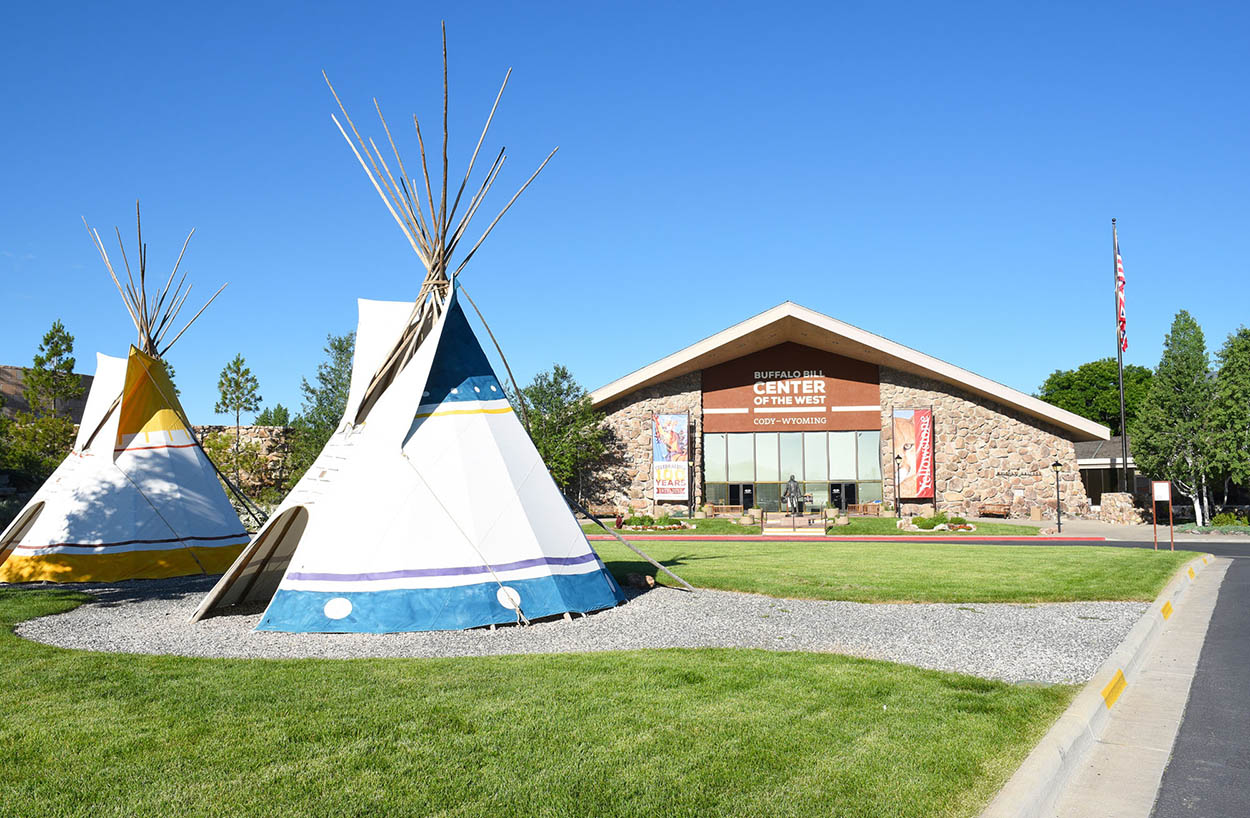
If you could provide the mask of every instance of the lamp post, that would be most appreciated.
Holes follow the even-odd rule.
[[[1060,485],[1059,479],[1062,466],[1060,462],[1056,461],[1050,466],[1055,475],[1056,487],[1056,505],[1057,533],[1062,533]]]
[[[901,520],[901,506],[899,490],[900,490],[899,481],[899,476],[902,458],[901,455],[895,454],[894,459],[895,470],[894,477],[895,500],[896,512],[896,518]]]

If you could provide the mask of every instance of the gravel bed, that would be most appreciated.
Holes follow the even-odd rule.
[[[751,594],[706,590],[691,593],[662,587],[633,595],[628,604],[584,617],[470,631],[387,634],[290,634],[253,631],[263,610],[259,607],[190,624],[187,619],[216,579],[199,577],[77,586],[100,600],[63,614],[27,621],[16,627],[20,636],[60,647],[99,651],[215,657],[280,658],[442,657],[700,647],[731,647],[843,653],[1015,682],[1072,683],[1087,681],[1149,606],[1135,601],[1029,604],[876,604],[779,599]]]

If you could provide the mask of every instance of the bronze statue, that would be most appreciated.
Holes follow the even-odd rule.
[[[786,501],[789,511],[793,514],[797,512],[799,508],[799,503],[802,498],[802,494],[799,484],[796,479],[795,475],[791,474],[783,493],[782,498]]]

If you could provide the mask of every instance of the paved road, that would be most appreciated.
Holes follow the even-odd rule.
[[[1241,818],[1250,814],[1250,538],[1243,542],[1207,541],[1177,543],[1177,547],[1232,558],[1206,636],[1183,719],[1152,813],[1153,818]],[[1107,546],[1152,548],[1153,542],[1105,542]]]
[[[1214,543],[1204,549],[1216,555],[1234,557],[1224,580],[1199,661],[1184,718],[1163,778],[1153,813],[1154,818],[1175,818],[1179,816],[1247,816],[1250,812],[1247,796],[1250,791],[1250,545]]]

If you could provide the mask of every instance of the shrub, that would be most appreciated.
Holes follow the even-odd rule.
[[[1222,512],[1213,516],[1211,523],[1212,526],[1245,526],[1250,525],[1250,519],[1246,516],[1240,516],[1233,512]]]
[[[638,515],[636,516],[632,516],[625,521],[625,526],[636,527],[650,526],[655,524],[654,519],[648,515]]]
[[[960,517],[953,517],[948,520],[948,524],[955,525],[966,525],[968,521],[964,518]]]
[[[933,521],[934,525],[945,523],[948,523],[949,521],[945,512],[941,512],[939,511],[933,515],[930,519]]]
[[[924,530],[931,530],[939,523],[935,518],[917,517],[912,520],[912,523],[918,528]]]
[[[677,521],[670,515],[666,513],[655,519],[654,525],[659,526],[669,526],[676,525]]]

